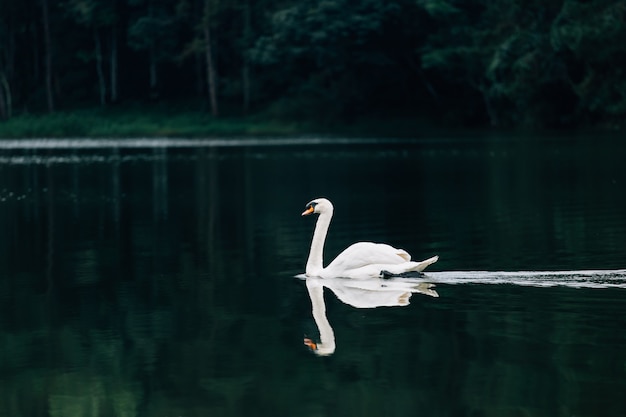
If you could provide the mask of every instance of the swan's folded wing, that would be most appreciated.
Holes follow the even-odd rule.
[[[357,269],[370,265],[393,265],[403,263],[410,260],[410,255],[405,251],[401,249],[397,249],[389,245],[369,242],[358,242],[348,247],[342,252],[328,265],[327,269],[339,272]]]

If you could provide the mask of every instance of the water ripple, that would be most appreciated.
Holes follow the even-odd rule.
[[[525,271],[507,272],[501,271],[497,272],[487,271],[458,271],[432,272],[427,274],[429,282],[437,284],[459,285],[466,284],[503,284],[523,286],[546,287],[552,287],[559,286],[575,288],[626,288],[626,269],[618,270],[587,270],[565,271]]]
[[[190,139],[176,138],[104,139],[91,138],[71,139],[54,139],[50,138],[9,140],[0,140],[0,149],[82,149],[137,148],[178,148],[201,147],[231,147],[254,146],[320,145],[371,144],[407,143],[416,141],[408,139],[378,138],[345,138],[309,136],[279,138],[273,137],[258,137],[254,138],[246,137]]]

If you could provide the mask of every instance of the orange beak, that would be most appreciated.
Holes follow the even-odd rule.
[[[314,212],[314,208],[313,206],[309,206],[302,214],[302,216],[304,216],[312,214]]]
[[[304,338],[304,344],[312,350],[317,350],[317,346],[312,340],[308,338]]]

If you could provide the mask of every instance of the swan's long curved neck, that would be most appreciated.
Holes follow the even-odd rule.
[[[327,211],[320,214],[317,220],[306,268],[305,275],[312,276],[317,276],[323,269],[323,255],[324,245],[329,226],[333,215],[332,211]]]

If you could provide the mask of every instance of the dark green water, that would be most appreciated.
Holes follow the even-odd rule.
[[[416,142],[296,145],[278,141],[271,146],[243,142],[234,147],[215,140],[182,147],[168,141],[137,141],[121,147],[109,142],[0,142],[0,417],[182,416],[626,416],[626,189],[625,146],[617,139],[523,141],[476,139],[426,139]],[[360,240],[384,241],[405,249],[418,258],[440,255],[427,280],[437,284],[438,298],[416,292],[406,306],[357,308],[348,301],[372,300],[380,291],[317,286],[318,295],[323,292],[326,323],[333,329],[334,352],[322,358],[303,346],[303,337],[320,340],[320,322],[313,319],[309,283],[294,276],[303,272],[315,219],[300,216],[306,202],[321,195],[334,201],[335,214],[326,246],[327,263],[345,246]]]

